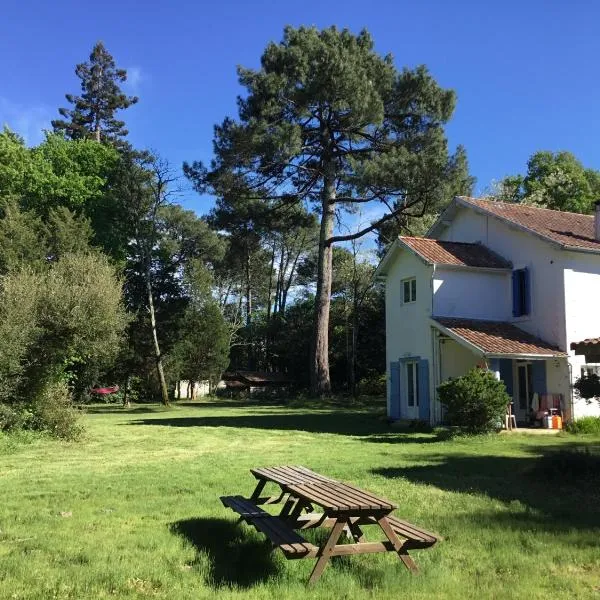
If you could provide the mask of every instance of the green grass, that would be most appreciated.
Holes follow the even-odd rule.
[[[31,599],[166,598],[170,599],[227,598],[524,598],[577,598],[600,597],[600,500],[597,482],[545,478],[536,467],[539,458],[570,446],[600,444],[600,437],[512,435],[440,441],[435,434],[393,432],[376,411],[364,409],[327,409],[211,403],[164,410],[154,407],[96,409],[83,417],[88,434],[82,442],[66,443],[26,435],[0,438],[0,598]],[[297,463],[384,495],[399,504],[398,516],[441,534],[445,540],[432,549],[413,552],[421,573],[413,577],[392,553],[333,560],[314,589],[305,587],[314,560],[286,561],[280,552],[271,553],[262,535],[245,525],[235,526],[235,515],[220,504],[219,495],[252,492],[254,482],[249,467]]]

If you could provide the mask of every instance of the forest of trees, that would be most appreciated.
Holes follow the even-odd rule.
[[[213,161],[172,165],[156,151],[133,147],[127,137],[126,110],[139,101],[121,90],[127,76],[100,41],[94,46],[88,60],[75,68],[81,92],[65,94],[70,108],[61,108],[43,142],[32,148],[7,127],[0,135],[0,428],[23,427],[43,429],[68,437],[78,433],[70,406],[85,399],[91,386],[119,384],[125,405],[132,399],[169,403],[178,380],[209,380],[213,388],[226,369],[279,371],[316,396],[381,388],[385,369],[384,291],[373,276],[377,261],[399,233],[422,234],[454,196],[473,192],[464,147],[450,152],[444,129],[454,110],[455,93],[440,87],[425,67],[398,70],[391,57],[378,55],[366,30],[356,36],[345,30],[288,27],[281,42],[267,45],[258,70],[239,68],[239,114],[215,126]],[[496,199],[588,212],[600,189],[600,174],[583,168],[571,154],[540,152],[531,158],[526,175],[507,177],[492,190]],[[204,216],[184,209],[179,202],[189,182],[197,192],[212,194],[215,206]],[[379,208],[375,220],[358,225],[363,209]]]

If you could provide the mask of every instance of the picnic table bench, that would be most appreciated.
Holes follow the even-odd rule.
[[[250,499],[239,495],[221,497],[222,503],[240,515],[240,521],[244,521],[264,534],[276,548],[280,548],[288,559],[318,558],[308,582],[312,584],[318,580],[331,557],[335,556],[394,551],[409,570],[417,572],[417,566],[408,554],[409,550],[428,548],[438,542],[438,536],[391,515],[398,505],[352,485],[321,475],[301,465],[250,469],[258,481]],[[304,539],[299,531],[321,526],[332,530],[325,543],[318,546]],[[378,525],[387,539],[373,542],[366,541],[361,526]],[[277,484],[281,490],[277,495],[261,496],[267,483]],[[283,504],[278,515],[273,515],[260,506]],[[346,544],[337,544],[343,532],[354,543]],[[315,504],[323,512],[315,512]]]

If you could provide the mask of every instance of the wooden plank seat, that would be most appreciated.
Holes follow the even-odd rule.
[[[407,541],[403,543],[403,547],[407,549],[424,549],[430,547],[442,539],[439,536],[412,524],[393,516],[388,515],[387,520],[395,534]],[[325,514],[319,513],[310,513],[298,516],[296,519],[287,521],[296,529],[305,529],[317,526],[328,528],[332,528],[336,521],[334,518],[328,518]],[[350,526],[373,525],[377,524],[377,520],[372,517],[352,517],[348,519]]]
[[[230,508],[239,514],[242,519],[253,526],[267,537],[274,546],[282,550],[287,559],[304,558],[317,555],[318,547],[308,542],[288,525],[285,521],[268,513],[249,500],[241,496],[225,496],[220,498],[224,506]]]
[[[388,515],[387,520],[391,526],[392,530],[399,536],[408,540],[402,546],[408,549],[421,549],[428,548],[434,545],[440,538],[434,534],[409,523],[394,516]]]

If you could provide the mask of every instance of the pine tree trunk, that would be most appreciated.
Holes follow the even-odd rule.
[[[254,343],[252,325],[252,293],[250,267],[250,253],[247,249],[245,268],[246,288],[246,325],[248,329],[249,346],[248,363],[248,370],[255,370],[255,364]]]
[[[354,295],[352,313],[352,327],[350,373],[350,388],[352,394],[355,398],[357,394],[356,377],[356,368],[357,344],[358,322],[358,306],[357,291],[355,288]]]
[[[156,365],[161,391],[161,400],[163,405],[168,406],[169,404],[168,391],[166,383],[162,361],[162,357],[157,332],[156,321],[152,291],[149,274],[147,272],[146,277],[146,283],[151,324],[156,361]]]
[[[327,167],[324,184],[322,202],[322,213],[319,244],[317,282],[317,288],[315,302],[315,326],[313,342],[313,358],[311,368],[311,390],[314,395],[321,397],[329,394],[331,390],[329,367],[328,343],[330,302],[332,279],[332,269],[333,247],[327,240],[332,237],[335,211],[335,199],[336,195],[334,171],[335,166],[332,162]]]

